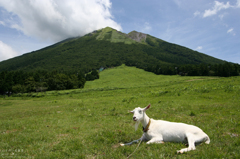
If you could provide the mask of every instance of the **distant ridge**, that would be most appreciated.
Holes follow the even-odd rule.
[[[224,63],[224,61],[218,59],[207,55],[176,44],[169,43],[165,41],[144,33],[133,31],[127,34],[121,32],[107,26],[106,28],[100,29],[84,35],[86,36],[69,38],[50,46],[7,60],[0,62],[0,71],[21,70],[25,71],[44,70],[58,70],[72,72],[83,72],[87,73],[93,69],[97,69],[103,67],[119,66],[123,64],[130,66],[136,66],[140,68],[157,66],[167,66],[193,64],[215,64]]]

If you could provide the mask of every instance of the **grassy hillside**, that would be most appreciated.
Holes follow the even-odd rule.
[[[132,115],[127,112],[139,106],[144,107],[151,102],[152,106],[147,112],[150,118],[181,122],[195,125],[201,128],[209,135],[211,142],[209,145],[203,144],[199,145],[196,150],[183,154],[177,154],[176,151],[184,147],[184,144],[176,143],[155,144],[147,145],[143,141],[132,158],[239,158],[240,140],[240,114],[239,110],[240,106],[240,77],[234,77],[229,78],[195,77],[163,76],[159,76],[131,67],[122,66],[116,68],[104,70],[100,73],[101,79],[90,82],[87,81],[85,89],[80,89],[64,91],[54,91],[45,93],[23,95],[16,97],[0,98],[0,158],[18,158],[16,157],[28,158],[126,158],[136,149],[137,145],[120,147],[119,143],[129,141],[140,138],[142,131],[140,127],[135,133],[132,119]]]
[[[124,65],[114,68],[110,68],[100,73],[101,78],[93,81],[91,82],[87,82],[85,86],[85,89],[104,88],[126,88],[145,87],[158,86],[163,84],[167,84],[172,82],[172,80],[176,80],[180,82],[180,81],[189,79],[200,78],[198,77],[189,77],[183,78],[180,76],[175,76],[175,78],[172,78],[172,76],[168,76],[160,75],[157,76],[153,73],[147,72],[141,69],[137,69],[134,67],[128,67]]]
[[[223,61],[215,58],[192,50],[185,47],[170,43],[146,34],[133,31],[128,34],[123,33],[108,27],[103,29],[92,32],[82,37],[69,38],[53,45],[33,52],[24,54],[24,55],[0,62],[0,71],[8,70],[16,70],[33,71],[41,69],[50,71],[54,70],[58,70],[70,72],[82,72],[87,73],[94,69],[98,69],[101,67],[120,66],[121,64],[125,64],[129,66],[135,66],[142,68],[150,67],[159,65],[163,66],[167,66],[189,64],[214,64],[223,63]]]

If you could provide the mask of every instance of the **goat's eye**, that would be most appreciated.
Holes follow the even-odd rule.
[[[140,109],[139,111],[140,115],[142,112]]]

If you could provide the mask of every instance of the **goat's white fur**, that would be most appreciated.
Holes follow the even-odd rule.
[[[151,123],[149,127],[149,130],[143,134],[141,138],[137,140],[135,140],[129,143],[121,144],[121,146],[130,145],[134,143],[136,143],[142,140],[143,141],[147,141],[147,144],[154,143],[175,142],[179,142],[188,143],[189,146],[178,151],[176,152],[180,153],[183,153],[192,150],[196,150],[195,145],[205,142],[206,144],[210,144],[210,139],[206,133],[205,133],[199,128],[195,126],[182,123],[171,122],[162,120],[157,120],[151,119]],[[150,108],[150,103],[146,108],[141,108],[139,107],[130,112],[133,113],[133,120],[137,123],[135,124],[135,128],[136,130],[140,121],[144,127],[146,127],[150,119],[146,114],[145,111]]]

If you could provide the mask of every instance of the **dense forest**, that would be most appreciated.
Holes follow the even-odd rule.
[[[158,75],[160,74],[165,75],[172,75],[191,76],[217,76],[222,77],[239,76],[240,74],[240,65],[227,62],[226,62],[222,64],[194,64],[182,65],[168,66],[154,65],[150,65],[146,67],[136,66],[139,68],[143,69],[147,71],[152,72]]]
[[[81,73],[72,74],[61,72],[56,70],[51,72],[49,72],[42,70],[38,70],[34,72],[14,71],[4,71],[0,72],[0,94],[7,94],[9,95],[13,93],[18,93],[39,92],[43,92],[53,90],[61,90],[72,89],[83,88],[86,81],[90,81],[99,78],[99,74],[96,70],[90,71],[92,72],[86,75],[85,75]]]

